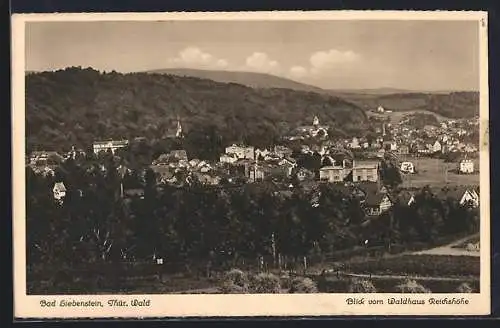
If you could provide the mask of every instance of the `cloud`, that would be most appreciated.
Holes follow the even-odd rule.
[[[331,49],[327,51],[320,51],[313,53],[310,57],[311,72],[316,73],[322,70],[336,68],[340,66],[338,65],[357,62],[360,58],[360,55],[352,51],[340,51],[335,49]]]
[[[260,52],[255,52],[247,58],[246,61],[246,68],[251,69],[249,70],[265,73],[275,73],[280,70],[279,64],[276,60],[272,60],[266,53]]]
[[[176,66],[191,68],[197,67],[210,68],[225,68],[229,65],[227,60],[221,58],[217,58],[211,54],[204,51],[196,47],[188,47],[179,52],[178,56],[169,60],[170,63]]]
[[[289,75],[293,78],[301,78],[306,77],[309,73],[308,69],[307,69],[302,66],[292,66],[289,71]]]

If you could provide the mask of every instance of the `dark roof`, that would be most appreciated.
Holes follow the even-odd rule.
[[[381,202],[384,197],[388,195],[381,193],[368,193],[366,197],[365,202],[364,204],[368,206],[376,206],[380,205]]]
[[[379,187],[378,183],[374,182],[361,182],[353,186],[356,188],[363,191],[365,194],[372,193],[377,193],[379,189]]]

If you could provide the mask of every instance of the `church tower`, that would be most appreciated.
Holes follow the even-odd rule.
[[[176,137],[179,138],[183,138],[183,132],[181,123],[179,117],[177,119],[177,124]]]
[[[317,116],[314,116],[313,122],[313,126],[317,127],[318,125],[319,127],[319,120]]]

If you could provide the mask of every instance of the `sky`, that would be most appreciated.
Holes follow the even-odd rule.
[[[394,88],[412,90],[479,90],[479,34],[477,21],[340,21],[172,21],[64,22],[30,22],[26,24],[26,71],[54,70],[72,66],[91,67],[102,71],[135,72],[155,69],[182,68],[256,72],[272,74],[327,89],[353,89]]]

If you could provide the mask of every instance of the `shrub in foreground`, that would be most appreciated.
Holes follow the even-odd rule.
[[[362,279],[353,279],[350,283],[348,287],[348,293],[377,293],[377,291],[375,287],[371,281],[370,280]]]
[[[318,289],[316,284],[312,279],[308,278],[296,278],[292,280],[291,285],[289,289],[289,293],[317,293]]]
[[[225,273],[222,283],[222,286],[219,288],[221,292],[226,294],[245,293],[249,293],[249,281],[248,277],[246,273],[238,269],[233,269]]]
[[[251,292],[258,293],[277,294],[281,292],[281,286],[279,277],[273,274],[267,273],[260,273],[253,277],[251,281],[250,288]]]
[[[463,282],[465,283],[460,284],[457,288],[456,292],[459,293],[474,293],[474,289],[467,283]]]
[[[413,280],[408,279],[396,286],[396,291],[400,293],[431,293],[431,291],[422,285]]]

